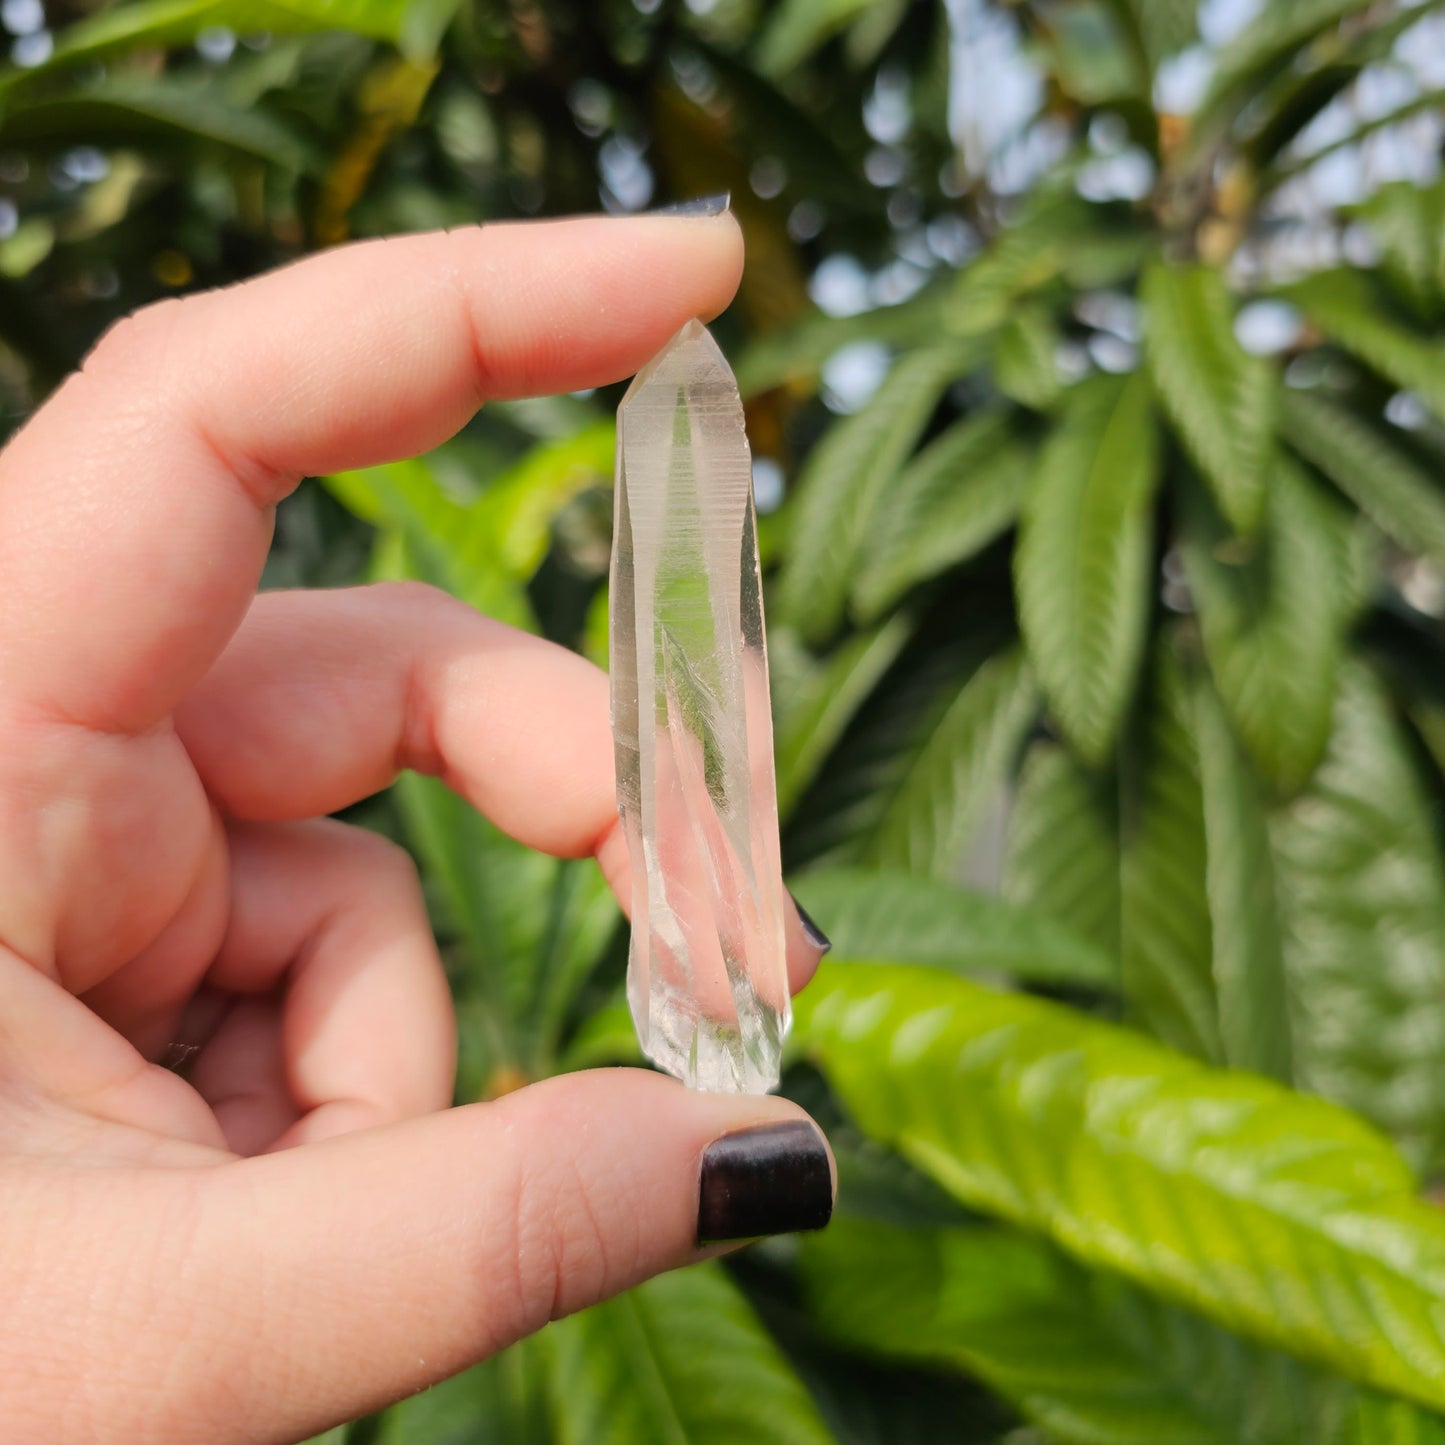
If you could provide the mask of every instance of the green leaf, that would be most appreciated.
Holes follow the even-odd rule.
[[[0,102],[9,90],[57,70],[92,63],[114,53],[142,48],[165,48],[192,43],[205,28],[224,26],[240,34],[294,35],[324,30],[343,30],[380,40],[396,40],[407,10],[406,0],[134,0],[72,24],[60,33],[51,55],[43,64],[20,71],[0,72]]]
[[[1034,721],[1037,707],[1036,689],[1021,656],[1013,650],[987,659],[970,677],[936,721],[898,781],[865,848],[865,860],[880,867],[894,867],[938,877],[956,876],[976,827],[1001,784]]]
[[[464,508],[443,486],[427,460],[419,459],[335,474],[324,479],[328,489],[351,513],[375,526],[396,528],[428,541],[454,535],[463,525]]]
[[[1136,233],[1123,246],[1103,223],[1100,209],[1083,202],[1071,189],[1041,188],[1030,195],[1019,218],[994,238],[987,249],[958,272],[949,290],[934,307],[935,325],[960,338],[989,336],[1007,322],[1023,299],[1037,294],[1065,277],[1075,285],[1108,284],[1127,275],[1136,262],[1139,238]],[[1103,273],[1085,276],[1079,272],[1101,268]]]
[[[1206,680],[1192,688],[1207,855],[1207,891],[1210,911],[1214,986],[1224,1061],[1233,1067],[1251,1070],[1289,1083],[1294,1077],[1288,996],[1271,851],[1266,798],[1235,737],[1221,703]]]
[[[1244,161],[1254,173],[1263,172],[1323,112],[1356,81],[1365,63],[1363,56],[1353,52],[1348,58],[1298,71],[1291,68],[1267,90],[1258,102],[1259,118],[1254,120],[1252,106],[1248,137],[1241,149]]]
[[[266,161],[285,170],[316,176],[324,170],[324,160],[316,148],[287,123],[263,110],[237,107],[214,85],[200,85],[161,75],[138,80],[128,77],[109,77],[33,102],[0,116],[0,141],[36,150],[67,147],[90,142],[99,133],[112,145],[171,141],[213,147]]]
[[[790,98],[783,89],[722,47],[699,42],[692,36],[689,43],[697,45],[730,106],[735,127],[733,147],[739,155],[775,157],[810,199],[834,213],[876,215],[884,205],[882,194],[868,182],[854,158],[847,155],[835,134]]]
[[[618,1298],[551,1325],[539,1339],[552,1364],[548,1382],[557,1445],[735,1445],[742,1439],[762,1445],[830,1445],[832,1438],[809,1395],[758,1322],[746,1300],[715,1263],[663,1275]]]
[[[579,1027],[562,1052],[557,1066],[559,1071],[566,1072],[604,1066],[629,1065],[647,1067],[648,1063],[642,1052],[627,1000],[620,988],[617,996],[588,1016]]]
[[[610,668],[610,590],[604,582],[594,594],[585,614],[581,637],[576,646],[583,656],[604,671]]]
[[[998,334],[994,353],[993,380],[1002,393],[1023,405],[1036,410],[1046,410],[1056,401],[1063,389],[1055,357],[1062,339],[1048,309],[1038,304],[1023,307],[1005,322]]]
[[[465,571],[477,566],[499,566],[518,582],[529,580],[548,552],[553,521],[561,510],[584,490],[612,486],[616,442],[614,423],[608,421],[589,425],[567,437],[538,443],[513,467],[490,483],[470,510],[467,526],[458,541],[459,564]]]
[[[460,1001],[475,999],[486,1012],[475,1020],[488,1035],[482,1042],[492,1065],[514,1063],[536,1078],[553,1070],[564,1026],[579,994],[597,968],[617,928],[621,911],[594,861],[552,859],[516,843],[437,782],[408,775],[397,786],[409,838],[423,859],[425,875],[436,885],[444,930],[449,919],[465,970],[454,986]],[[468,1080],[484,1089],[490,1079]]]
[[[1149,707],[1141,720],[1138,737],[1123,753],[1126,804],[1121,869],[1122,917],[1122,977],[1131,1020],[1177,1050],[1211,1062],[1223,1062],[1214,984],[1212,923],[1208,887],[1204,800],[1187,683],[1180,666],[1166,646],[1156,653]]]
[[[1302,1083],[1361,1112],[1391,1133],[1418,1168],[1434,1172],[1445,1166],[1445,1098],[1439,1083],[1445,1072],[1445,860],[1426,783],[1379,684],[1362,668],[1353,664],[1343,676],[1330,752],[1311,786],[1278,821],[1275,837],[1285,922],[1286,955],[1297,1012],[1296,1045]]]
[[[396,38],[398,48],[406,59],[416,63],[424,63],[433,60],[460,7],[461,0],[406,0],[403,16]]]
[[[1111,749],[1133,689],[1147,628],[1152,547],[1152,501],[1158,482],[1158,454],[1149,390],[1142,377],[1101,379],[1079,387],[1044,453],[1025,501],[1014,563],[1020,622],[1028,652],[1051,710],[1068,739],[1088,761],[1100,762]]]
[[[1414,313],[1438,322],[1445,305],[1445,181],[1438,181],[1427,187],[1403,181],[1383,186],[1363,205],[1362,214],[1380,250],[1384,272]]]
[[[781,4],[773,7],[757,43],[755,63],[759,72],[775,80],[784,77],[808,58],[813,52],[870,8],[875,0],[782,0]]]
[[[1142,284],[1148,364],[1163,404],[1180,436],[1204,476],[1229,524],[1242,535],[1254,532],[1262,520],[1272,448],[1276,390],[1274,370],[1266,359],[1247,354],[1234,335],[1234,308],[1222,273],[1208,266],[1181,267],[1158,262],[1149,269]]]
[[[1140,738],[1127,754],[1130,801],[1123,862],[1123,970],[1126,996],[1134,1019],[1160,1040],[1197,1057],[1290,1080],[1292,1076],[1286,993],[1264,799],[1214,694],[1203,683],[1191,683],[1169,650],[1162,650],[1155,665],[1152,703]]]
[[[40,217],[31,217],[20,223],[12,233],[0,242],[0,281],[17,281],[26,277],[49,257],[56,243],[56,229],[50,222]]]
[[[836,1164],[838,1189],[833,1219],[862,1219],[894,1225],[919,1226],[953,1225],[975,1222],[971,1213],[939,1185],[892,1150],[863,1134],[838,1108],[821,1079],[795,1074],[789,1076],[790,1095],[813,1115],[825,1129]],[[815,1099],[808,1089],[811,1082],[824,1095]]]
[[[1348,601],[1339,588],[1349,545],[1337,513],[1296,466],[1281,458],[1273,472],[1264,532],[1252,545],[1233,540],[1202,504],[1194,506],[1182,547],[1186,571],[1198,607],[1206,655],[1218,689],[1243,742],[1268,781],[1285,795],[1302,787],[1322,755],[1327,740]]]
[[[555,1054],[569,1010],[599,964],[623,916],[618,904],[597,864],[589,859],[556,863],[545,917],[546,926],[538,945],[530,997],[525,1011],[530,1024],[532,1055],[539,1068],[549,1064]]]
[[[914,586],[975,555],[1005,532],[1015,522],[1031,462],[1031,452],[1018,438],[1004,414],[985,410],[959,421],[922,449],[900,473],[865,544],[853,592],[854,608],[863,619],[880,618]]]
[[[1198,0],[1110,0],[1111,8],[1134,34],[1151,68],[1157,68],[1160,62],[1193,44],[1197,38],[1197,20]]]
[[[1086,0],[1055,11],[1043,40],[1051,76],[1068,98],[1084,106],[1114,106],[1141,99],[1149,93],[1148,60],[1140,51],[1135,34],[1119,35],[1117,6]]]
[[[413,575],[448,591],[489,616],[527,630],[537,629],[525,588],[548,551],[554,518],[570,501],[589,488],[610,486],[615,440],[611,423],[591,424],[570,437],[537,443],[517,464],[472,496],[476,485],[464,456],[446,448],[425,458],[326,477],[327,488],[356,515],[382,529],[401,531],[408,539],[416,565]]]
[[[853,717],[898,657],[913,630],[912,618],[898,612],[879,628],[850,636],[825,661],[807,664],[804,674],[783,690],[775,709],[775,759],[779,816],[786,818],[816,776]],[[770,643],[777,656],[779,636],[776,630]]]
[[[1410,1169],[1386,1139],[1349,1113],[1251,1075],[1208,1069],[1135,1034],[1024,995],[996,994],[935,970],[839,962],[797,1001],[799,1038],[850,1112],[870,1135],[893,1146],[967,1204],[1051,1237],[1086,1263],[1106,1267],[1233,1328],[1367,1383],[1435,1407],[1445,1403],[1445,1213],[1417,1199]]]
[[[997,1226],[905,1228],[844,1218],[802,1243],[800,1269],[812,1310],[830,1336],[868,1355],[959,1369],[980,1378],[1063,1445],[1354,1445],[1358,1439],[1340,1421],[1368,1396],[1275,1352],[1252,1346],[1223,1329],[1116,1280],[1083,1271],[1045,1241]],[[1401,1402],[1402,1414],[1424,1422],[1423,1412]]]
[[[1445,105],[1445,88],[1427,91],[1392,110],[1359,122],[1349,131],[1305,153],[1286,153],[1286,157],[1277,157],[1260,178],[1260,195],[1276,190],[1288,181],[1309,170],[1326,157],[1355,146],[1382,130],[1387,130],[1422,114],[1437,114]],[[1421,7],[1417,13],[1423,16],[1426,7]]]
[[[1440,366],[1442,338],[1414,330],[1392,317],[1384,307],[1371,276],[1357,271],[1342,270],[1317,274],[1282,290],[1280,294],[1298,307],[1330,339],[1394,385],[1416,393],[1438,418],[1445,419],[1445,369]]]
[[[815,311],[787,330],[767,333],[752,339],[734,367],[739,387],[745,399],[783,385],[796,392],[811,392],[816,386],[823,366],[841,347],[860,342],[877,342],[902,350],[913,350],[937,339],[940,297],[949,290],[949,282],[931,284],[905,302],[873,309],[853,316],[829,316]],[[968,358],[960,361],[960,371],[968,369]],[[984,353],[980,347],[977,359],[981,360]]]
[[[1445,1437],[1445,1420],[1405,1401],[1362,1390],[1273,1350],[1260,1348],[1184,1309],[1167,1304],[1106,1274],[1083,1271],[1045,1241],[997,1226],[858,1220],[844,1216],[801,1242],[800,1269],[809,1303],[829,1336],[867,1356],[963,1370],[983,1380],[1064,1445],[1436,1445]]]
[[[860,412],[833,425],[812,452],[797,485],[797,498],[789,521],[792,544],[779,591],[778,620],[795,626],[808,642],[824,642],[841,623],[852,574],[874,522],[873,515],[926,426],[945,388],[959,373],[960,352],[946,344],[911,353],[897,361],[877,393]]]
[[[845,51],[850,62],[858,68],[871,64],[879,55],[898,28],[911,6],[911,0],[872,0],[851,23],[846,36]]]
[[[1438,772],[1445,777],[1445,707],[1437,701],[1418,699],[1408,708],[1408,716]]]
[[[1042,1445],[1039,1440],[1026,1441],[1013,1429],[1015,1418],[1003,1403],[985,1396],[981,1387],[955,1373],[866,1359],[827,1343],[800,1307],[774,1307],[768,1311],[778,1333],[787,1335],[791,1356],[841,1445],[979,1445]]]
[[[509,1032],[503,1044],[515,1055],[521,1052],[524,1021],[535,998],[535,969],[548,922],[548,906],[561,865],[506,836],[437,779],[407,773],[396,782],[397,796],[409,839],[435,889],[443,933],[463,944],[467,969],[462,991],[478,993],[495,1005]]]
[[[1438,4],[1437,0],[1418,5],[1354,6],[1355,13],[1344,18],[1344,25],[1331,25],[1290,57],[1260,94],[1236,93],[1235,101],[1243,103],[1248,135],[1242,150],[1245,161],[1263,178],[1257,194],[1279,183],[1278,159],[1298,137],[1373,65],[1398,63],[1403,36]]]
[[[492,617],[527,630],[535,630],[535,621],[520,578],[510,574],[494,551],[488,554],[484,545],[462,546],[471,533],[467,508],[442,484],[447,461],[444,453],[430,457],[333,475],[323,479],[328,490],[354,514],[380,529],[383,537],[401,538],[405,545],[389,553],[392,566],[377,575],[418,580],[437,586]]]
[[[843,1219],[803,1244],[801,1271],[812,1310],[831,1336],[865,1353],[960,1369],[984,1381],[1063,1445],[1236,1445],[1210,1416],[1230,1405],[1227,1400],[1194,1397],[1212,1382],[1165,1379],[1160,1360],[1136,1352],[1131,1341],[1119,1337],[1090,1297],[1087,1276],[1040,1241],[997,1226],[950,1229],[904,1229]]]
[[[1267,83],[1299,59],[1304,46],[1361,10],[1360,0],[1270,0],[1219,55],[1210,88],[1199,109],[1196,123],[1197,145],[1200,150],[1234,119],[1247,102],[1260,94]]]
[[[824,922],[836,958],[887,959],[942,967],[966,975],[1000,974],[1026,983],[1112,989],[1117,985],[1117,969],[1113,957],[1034,911],[937,880],[894,871],[834,868],[809,871],[790,880],[790,888],[812,916]]]
[[[551,1445],[542,1395],[543,1352],[535,1340],[525,1340],[489,1360],[405,1400],[385,1412],[373,1445],[492,1445]]]
[[[1007,593],[995,590],[996,604],[965,609],[976,624],[945,638],[915,638],[862,705],[792,817],[783,845],[792,865],[865,862],[882,817],[964,683],[987,657],[1011,641],[1000,610],[1007,606]]]
[[[1114,958],[1119,957],[1121,908],[1118,798],[1110,780],[1085,770],[1063,747],[1039,742],[1027,753],[1011,815],[1002,890],[1007,900],[1065,925],[1074,934]]]
[[[1410,553],[1445,560],[1445,497],[1436,478],[1390,437],[1385,430],[1353,414],[1341,400],[1329,400],[1317,393],[1293,390],[1286,392],[1283,419],[1285,436],[1291,447],[1344,492],[1380,529]]]
[[[1408,1402],[1363,1392],[1356,1400],[1348,1426],[1347,1445],[1445,1445],[1445,1418],[1435,1414],[1427,1414]]]

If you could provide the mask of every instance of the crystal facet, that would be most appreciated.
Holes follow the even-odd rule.
[[[696,1089],[760,1093],[777,1085],[790,1013],[770,706],[750,462],[741,401],[733,374],[704,326],[690,321],[637,376],[619,408],[616,499],[610,599],[612,713],[619,805],[632,861],[633,899],[628,995],[642,1048],[653,1061]]]

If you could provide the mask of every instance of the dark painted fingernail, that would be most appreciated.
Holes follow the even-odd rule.
[[[803,926],[805,934],[809,942],[822,954],[829,952],[832,946],[829,939],[795,897],[789,893]]]
[[[716,1140],[706,1150],[702,1159],[697,1233],[699,1245],[823,1228],[831,1217],[834,1199],[829,1155],[820,1131],[807,1121],[792,1121],[747,1129]]]
[[[652,209],[644,214],[655,216],[690,217],[714,217],[722,214],[730,208],[730,191],[718,193]]]

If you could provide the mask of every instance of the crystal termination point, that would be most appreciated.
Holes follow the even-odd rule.
[[[618,802],[632,862],[633,900],[628,996],[639,1039],[648,1058],[695,1089],[758,1094],[777,1086],[790,1014],[772,731],[750,458],[738,385],[706,328],[693,320],[638,374],[618,409],[615,518],[611,576],[610,662]]]

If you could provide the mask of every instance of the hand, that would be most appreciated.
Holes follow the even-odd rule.
[[[635,371],[688,316],[716,314],[737,286],[742,243],[726,215],[500,226],[347,247],[234,289],[152,307],[119,324],[0,457],[0,1360],[0,1413],[8,1442],[275,1441],[297,1439],[426,1386],[564,1314],[699,1256],[699,1167],[712,1142],[757,1125],[778,1127],[712,1147],[706,1162],[734,1203],[705,1233],[758,1233],[826,1219],[833,1190],[822,1137],[784,1100],[698,1096],[659,1076],[628,1069],[567,1076],[486,1104],[448,1110],[455,1046],[449,997],[411,864],[398,848],[323,817],[387,785],[402,767],[435,773],[514,837],[559,856],[594,855],[625,903],[629,864],[616,820],[605,678],[586,662],[419,587],[254,596],[277,504],[302,476],[413,455],[450,436],[485,398],[592,387]],[[817,965],[818,941],[796,922],[788,945],[795,988]],[[156,1063],[177,1042],[200,1045],[186,1080]]]

